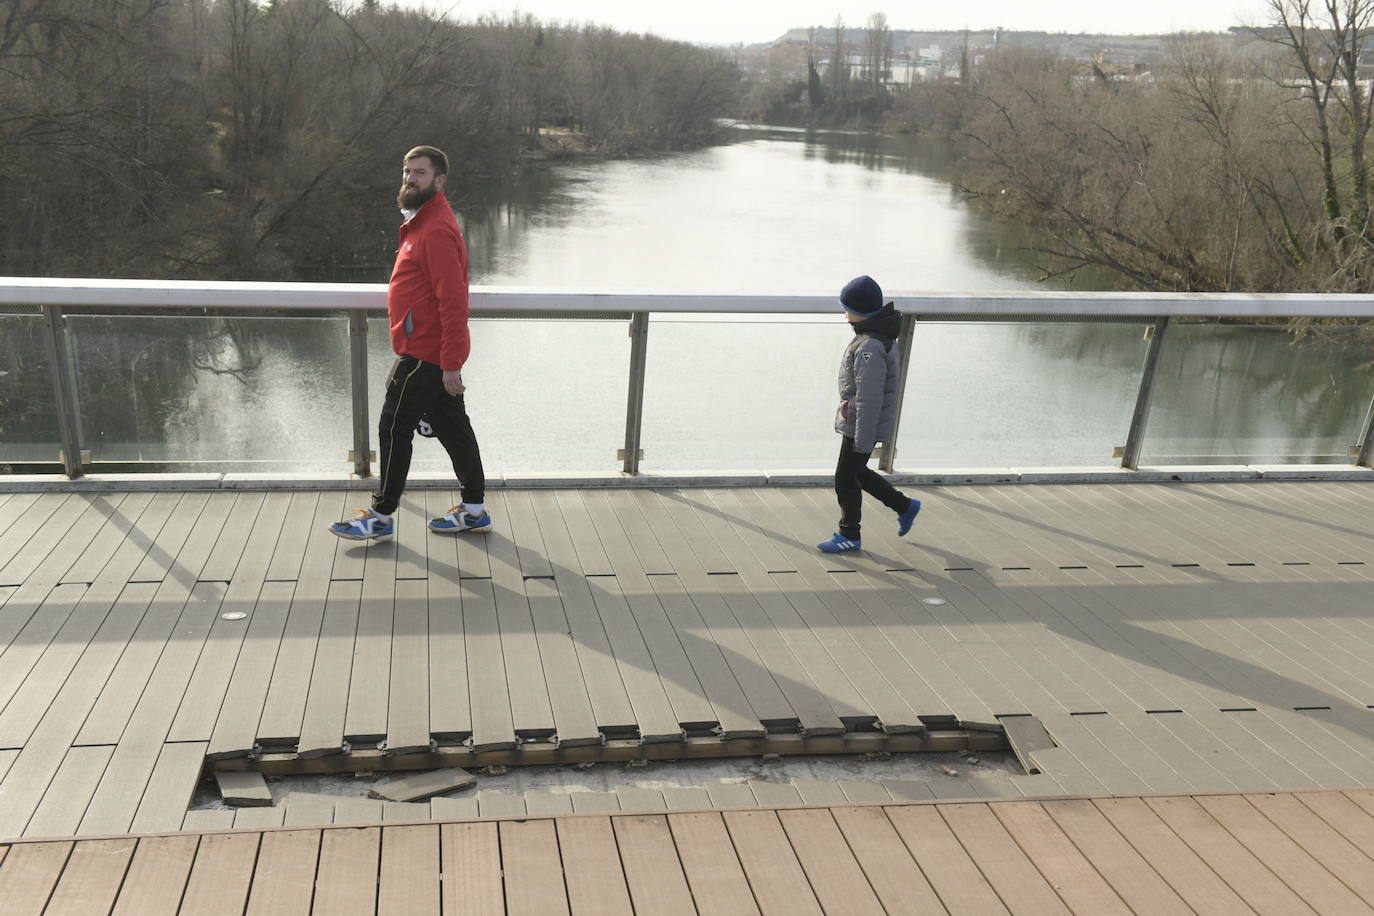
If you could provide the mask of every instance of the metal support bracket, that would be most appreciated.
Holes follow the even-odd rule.
[[[79,440],[79,417],[65,319],[59,306],[45,304],[43,311],[46,318],[46,336],[49,361],[57,412],[62,461],[65,473],[71,480],[82,476],[83,458],[89,458],[89,452],[83,452]]]
[[[1121,467],[1131,470],[1137,469],[1148,422],[1156,374],[1164,340],[1169,324],[1169,317],[1157,318],[1153,327],[1144,361],[1137,400],[1122,457]]]
[[[370,422],[368,406],[368,351],[367,343],[368,325],[366,310],[356,310],[349,311],[350,365],[353,417],[353,448],[348,455],[353,464],[355,477],[366,478],[371,476],[370,464],[376,455],[370,448]]]
[[[649,313],[636,311],[632,315],[629,330],[631,342],[625,440],[624,447],[617,455],[623,462],[623,473],[637,475],[642,457],[641,438]]]

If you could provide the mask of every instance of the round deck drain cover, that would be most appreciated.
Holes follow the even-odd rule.
[[[944,605],[947,603],[945,599],[940,597],[928,597],[921,600],[925,604],[935,606]]]
[[[229,620],[240,620],[246,618],[247,614],[244,612],[229,612],[221,615],[222,619]]]

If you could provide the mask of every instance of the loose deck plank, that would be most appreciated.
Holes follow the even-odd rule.
[[[461,584],[468,688],[472,710],[472,747],[478,751],[515,747],[515,725],[511,709],[510,689],[505,661],[502,651],[500,626],[494,586],[492,580],[463,580]]]
[[[389,703],[390,665],[394,627],[396,579],[396,542],[369,542],[365,549],[365,566],[348,690],[347,709],[344,726],[344,736],[354,747],[375,746],[386,738]]]
[[[440,867],[440,830],[437,825],[390,826],[382,829],[381,864],[381,878],[377,896],[377,916],[407,916],[411,914],[440,912],[441,896]]]
[[[600,734],[582,670],[578,660],[577,647],[570,633],[570,626],[553,579],[527,579],[524,586],[536,638],[539,658],[547,682],[559,685],[548,693],[554,728],[561,744],[571,746],[595,744],[600,741]]]
[[[622,815],[611,820],[632,902],[636,911],[669,914],[695,914],[696,910],[665,815]]]
[[[204,765],[206,746],[205,742],[164,744],[138,806],[130,830],[135,833],[179,830]]]
[[[501,842],[497,823],[459,823],[440,826],[443,882],[442,903],[444,913],[468,916],[506,912],[502,868]]]
[[[499,825],[501,863],[504,874],[504,891],[506,912],[512,916],[546,916],[569,913],[568,903],[555,825],[549,820],[502,821]]]
[[[321,756],[340,752],[343,746],[348,694],[361,602],[361,583],[356,581],[340,581],[330,583],[301,725],[297,752],[303,757]]]
[[[441,573],[432,566],[428,581],[429,719],[431,737],[441,742],[466,740],[472,734],[472,719],[468,683],[465,624],[460,582],[456,574]]]
[[[202,836],[181,903],[181,916],[238,916],[243,913],[251,885],[261,837],[258,833],[245,832]]]
[[[732,843],[762,912],[784,914],[822,913],[822,909],[807,880],[805,872],[793,851],[776,813],[766,811],[726,811],[723,816]]]
[[[44,912],[53,916],[86,913],[108,913],[113,908],[138,842],[136,838],[119,838],[106,840],[93,840],[75,844]]]
[[[284,913],[305,913],[311,909],[322,831],[316,830],[267,831],[262,836],[246,910],[247,916],[273,916]]]
[[[588,577],[592,596],[608,636],[621,678],[629,697],[642,740],[649,741],[679,740],[682,734],[683,726],[668,697],[664,684],[655,668],[653,658],[636,623],[618,580],[611,576]]]
[[[496,609],[500,650],[507,673],[520,672],[507,681],[513,729],[523,736],[548,737],[556,731],[549,693],[563,688],[562,684],[548,685],[541,660],[530,604],[526,594],[523,566],[532,566],[545,575],[552,575],[542,553],[517,547],[516,543],[494,531],[489,537],[488,553],[492,577],[491,583]],[[539,537],[528,518],[525,523],[525,538]],[[538,556],[542,562],[535,563],[530,554]]]
[[[558,818],[556,828],[564,873],[569,908],[575,914],[629,914],[634,913],[615,835],[608,817]]]
[[[236,663],[224,689],[219,714],[208,737],[207,755],[213,759],[248,755],[256,747],[262,719],[289,616],[296,606],[293,600],[295,581],[265,582],[247,624]]]
[[[402,754],[428,751],[431,737],[428,705],[430,688],[429,665],[430,652],[428,644],[430,608],[427,581],[407,579],[396,582],[395,612],[391,645],[389,700],[386,747],[390,754]]]
[[[735,854],[721,814],[712,812],[668,814],[668,820],[682,868],[700,912],[742,915],[758,914],[760,910],[742,866]]]
[[[824,912],[828,913],[883,914],[884,909],[830,811],[823,810],[789,810],[776,812],[790,843]]]
[[[199,838],[195,836],[162,836],[158,837],[144,837],[139,840],[118,895],[113,913],[122,916],[156,916],[160,914],[177,914],[196,854]]]

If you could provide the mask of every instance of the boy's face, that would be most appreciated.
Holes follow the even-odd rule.
[[[865,317],[846,310],[844,313],[849,323],[854,324],[865,320]]]

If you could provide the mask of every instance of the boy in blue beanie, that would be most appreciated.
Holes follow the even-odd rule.
[[[848,282],[839,297],[855,335],[842,357],[839,375],[840,406],[836,415],[835,429],[843,438],[835,476],[835,488],[841,511],[838,533],[816,546],[823,552],[838,553],[861,550],[860,523],[863,491],[869,493],[898,515],[898,536],[907,534],[920,510],[921,500],[906,497],[867,465],[878,441],[889,443],[896,424],[898,388],[900,377],[900,353],[896,343],[901,331],[901,317],[890,302],[884,305],[880,286],[866,274]]]

